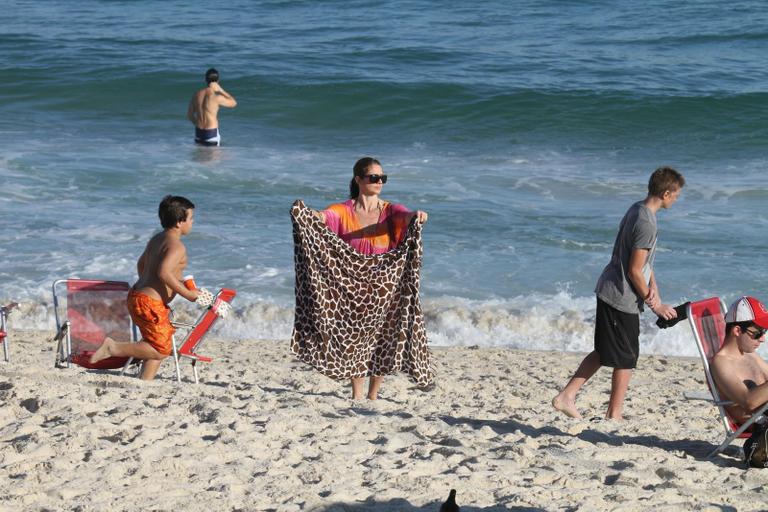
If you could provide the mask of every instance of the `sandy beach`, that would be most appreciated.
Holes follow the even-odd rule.
[[[555,412],[548,402],[579,361],[582,355],[486,348],[433,348],[437,377],[433,390],[419,391],[403,376],[386,378],[379,402],[350,401],[348,385],[330,381],[292,357],[287,340],[207,341],[202,352],[216,357],[214,363],[202,368],[200,385],[173,382],[173,362],[164,362],[158,380],[151,382],[78,368],[54,370],[51,332],[12,331],[13,360],[0,365],[0,510],[189,510],[436,511],[453,487],[463,511],[552,510],[766,510],[768,471],[745,470],[733,451],[709,461],[705,457],[722,436],[716,410],[704,402],[683,400],[683,391],[705,388],[698,360],[642,356],[629,392],[623,424],[600,420],[607,401],[610,371],[603,369],[581,394],[579,405],[587,420],[573,420]]]

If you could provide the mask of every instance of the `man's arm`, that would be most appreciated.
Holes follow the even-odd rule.
[[[187,115],[188,120],[193,124],[196,125],[197,116],[196,105],[196,95],[193,96],[189,103]]]
[[[673,307],[661,303],[661,300],[653,271],[647,284],[644,277],[643,270],[649,255],[649,249],[634,249],[630,257],[628,276],[635,289],[654,313],[663,318],[668,320],[676,317],[677,315]]]
[[[651,284],[656,282],[655,281],[652,276],[650,283],[645,283],[645,277],[642,270],[648,258],[649,250],[647,249],[634,249],[631,254],[630,259],[629,268],[627,273],[629,278],[637,293],[646,300],[652,296],[652,288]]]
[[[220,106],[223,106],[229,108],[233,108],[237,105],[237,101],[222,88],[218,82],[213,82],[211,85]]]
[[[768,364],[765,360],[758,356],[758,357],[755,358],[758,363],[758,365],[766,380],[767,383],[768,381]]]
[[[743,379],[739,374],[736,362],[726,357],[722,357],[715,356],[712,361],[712,373],[718,389],[723,395],[740,406],[743,409],[750,412],[756,410],[768,401],[768,382],[752,388],[748,388]]]
[[[160,262],[158,270],[158,277],[162,282],[176,293],[188,300],[192,302],[196,301],[198,294],[197,290],[189,290],[176,275],[176,271],[179,267],[186,256],[186,249],[182,243],[175,243],[170,246]]]

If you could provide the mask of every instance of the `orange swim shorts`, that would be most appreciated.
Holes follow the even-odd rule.
[[[130,289],[127,300],[127,306],[130,316],[141,332],[142,340],[150,345],[162,355],[169,356],[172,352],[172,343],[171,339],[176,329],[172,326],[169,316],[170,310],[162,301]]]

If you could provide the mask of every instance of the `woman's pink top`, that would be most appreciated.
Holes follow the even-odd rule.
[[[403,239],[407,230],[412,213],[405,206],[382,201],[383,206],[377,224],[364,229],[359,223],[358,218],[354,211],[354,200],[350,199],[344,202],[331,205],[324,212],[326,225],[352,247],[360,253],[368,255],[385,253],[395,248]]]

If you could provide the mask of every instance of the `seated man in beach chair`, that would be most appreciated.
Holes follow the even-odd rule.
[[[768,364],[755,352],[765,339],[765,334],[768,329],[768,312],[763,304],[753,297],[741,297],[730,308],[725,316],[725,337],[723,345],[711,361],[711,368],[713,379],[722,398],[734,403],[725,407],[733,420],[742,423],[748,421],[755,412],[768,402]]]

